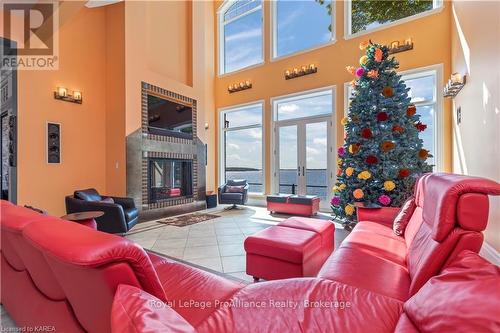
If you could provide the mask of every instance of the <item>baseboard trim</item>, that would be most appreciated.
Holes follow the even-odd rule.
[[[500,266],[500,254],[499,252],[495,250],[495,248],[486,242],[483,242],[483,245],[479,253],[480,255],[492,263],[498,266]]]

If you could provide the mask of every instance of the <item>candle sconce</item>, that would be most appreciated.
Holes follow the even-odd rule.
[[[446,85],[443,90],[443,97],[448,98],[454,98],[460,91],[464,86],[466,82],[466,78],[465,74],[463,77],[460,73],[452,73],[451,77]]]
[[[231,93],[242,91],[242,90],[246,90],[252,88],[252,83],[248,80],[246,81],[234,84],[229,85],[228,88],[228,92]]]
[[[398,41],[394,41],[390,43],[388,52],[389,54],[393,54],[408,51],[413,49],[413,43],[412,38],[407,38],[402,44]]]
[[[307,75],[312,74],[317,72],[318,70],[317,66],[315,64],[311,64],[308,66],[303,66],[299,69],[300,68],[293,68],[293,70],[286,70],[285,73],[285,79],[287,80]]]
[[[70,94],[67,89],[63,87],[57,87],[55,92],[54,90],[54,98],[59,100],[80,104],[82,104],[82,95],[80,91],[74,91]]]

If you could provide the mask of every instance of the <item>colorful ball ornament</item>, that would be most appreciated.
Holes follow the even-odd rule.
[[[355,170],[351,167],[347,167],[349,168],[346,168],[345,172],[348,177],[352,176],[352,175],[354,171]]]
[[[361,188],[360,190],[359,188],[355,190],[354,189],[353,194],[354,198],[360,200],[358,199],[362,199],[364,197],[364,193]]]
[[[381,195],[380,197],[379,195],[378,202],[381,204],[385,206],[389,205],[391,202],[391,198],[389,196],[385,195]]]
[[[387,113],[385,112],[378,112],[376,116],[378,121],[384,121],[388,120],[389,117]]]
[[[385,97],[392,97],[394,94],[394,89],[392,87],[388,86],[384,87],[382,91],[382,95]]]
[[[350,216],[353,215],[354,211],[354,207],[351,205],[346,205],[344,209],[345,213]]]
[[[420,122],[417,122],[415,125],[416,129],[420,132],[424,131],[427,127],[428,126]]]
[[[418,155],[419,159],[424,160],[428,159],[429,151],[425,149],[420,149],[418,153]]]
[[[347,66],[346,69],[351,75],[354,75],[356,70],[356,68],[352,66]]]
[[[359,45],[360,50],[365,50],[368,46],[370,44],[369,41],[362,41]]]
[[[346,151],[344,147],[339,147],[337,153],[338,151],[338,156],[342,157],[343,156],[345,155]]]
[[[357,178],[361,180],[366,180],[370,179],[372,175],[371,174],[369,171],[362,171],[362,172],[358,174]]]
[[[390,191],[394,190],[396,186],[394,182],[390,180],[386,181],[385,181],[383,185],[384,186],[384,190],[389,191]]]
[[[354,144],[351,144],[349,147],[349,151],[351,154],[355,154],[355,153],[359,152],[360,148],[360,144],[358,143]]]
[[[365,55],[361,57],[359,61],[360,65],[365,66],[368,61],[369,60],[367,56]]]
[[[404,128],[402,126],[398,125],[394,125],[392,128],[392,132],[399,133],[397,134],[402,134],[404,132]]]
[[[360,68],[357,68],[355,74],[357,75],[355,76],[362,77],[364,75],[365,71],[362,67],[358,67]]]
[[[372,137],[372,133],[371,129],[367,128],[363,128],[361,132],[361,136],[366,139],[370,139]]]
[[[409,105],[407,109],[406,113],[408,117],[411,117],[416,114],[416,110],[417,112],[415,105]]]
[[[391,150],[395,147],[395,144],[391,141],[385,141],[381,143],[380,147],[383,152],[387,152]]]
[[[410,170],[409,170],[405,168],[404,169],[400,169],[398,173],[398,176],[401,178],[405,178],[409,176],[410,174]]]
[[[380,48],[376,48],[378,49],[375,49],[374,54],[374,60],[377,62],[381,62],[383,57],[383,53],[381,49]]]
[[[378,78],[378,70],[370,70],[369,72],[368,70],[367,76],[370,78],[375,79],[373,78]]]
[[[338,206],[340,203],[341,202],[340,197],[336,196],[334,196],[331,200],[331,205],[336,206]]]
[[[372,165],[378,163],[378,158],[376,156],[370,155],[366,157],[365,162],[368,164]]]
[[[349,118],[348,117],[344,117],[343,119],[342,117],[341,123],[344,127],[349,121]]]

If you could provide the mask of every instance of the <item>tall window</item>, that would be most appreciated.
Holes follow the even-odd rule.
[[[410,90],[409,94],[411,98],[411,102],[417,107],[417,113],[421,116],[420,121],[427,125],[427,129],[420,133],[419,137],[423,139],[423,147],[428,150],[435,156],[427,161],[430,164],[437,164],[439,158],[438,135],[438,112],[440,112],[437,101],[437,82],[436,71],[432,71],[418,72],[401,76]],[[438,169],[435,165],[434,170]]]
[[[261,0],[239,0],[237,1],[227,1],[222,7],[218,14],[219,20],[219,74],[228,73],[263,62],[263,53],[262,4]]]
[[[378,0],[351,0],[346,3],[347,23],[347,30],[349,34],[355,34],[363,31],[368,30],[406,18],[423,13],[442,6],[442,0],[386,0],[382,1]]]
[[[332,23],[333,12],[331,16],[328,11],[332,9],[332,0],[326,0],[322,3],[314,0],[278,0],[271,3],[273,10],[273,57],[279,57],[284,56],[312,48],[330,42],[334,35],[331,30],[335,27]]]
[[[263,171],[262,128],[262,104],[260,103],[226,110],[221,115],[221,170],[223,170],[222,180],[239,179],[246,179],[249,184],[249,192],[263,193],[264,189],[263,183],[264,179]]]
[[[434,164],[434,170],[439,171],[442,158],[441,156],[442,152],[440,146],[442,138],[440,137],[442,123],[441,122],[441,102],[439,101],[437,88],[438,74],[438,70],[426,70],[420,71],[416,70],[406,74],[402,74],[402,78],[405,82],[406,86],[410,88],[409,94],[411,101],[417,108],[417,113],[421,116],[420,121],[427,125],[427,129],[418,135],[423,141],[424,148],[430,151],[433,157],[426,161],[430,164]],[[350,84],[345,84],[345,114],[347,115],[348,111],[349,99],[351,97],[352,91]]]

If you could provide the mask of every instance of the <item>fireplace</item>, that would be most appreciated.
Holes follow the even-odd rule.
[[[172,199],[189,198],[193,196],[193,164],[191,160],[183,159],[157,158],[148,158],[148,182],[149,186],[148,197],[148,203],[151,204],[157,203]]]

